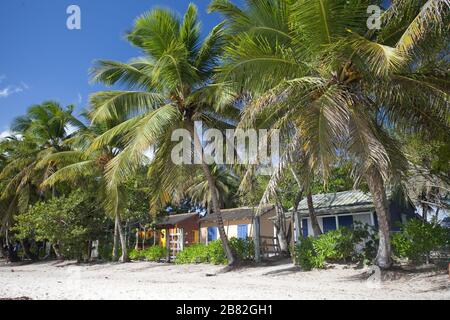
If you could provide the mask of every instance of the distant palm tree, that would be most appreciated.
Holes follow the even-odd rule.
[[[211,171],[211,173],[216,183],[216,192],[218,196],[221,208],[231,208],[236,202],[235,198],[239,184],[239,178],[230,171],[224,167],[214,166]],[[211,190],[208,185],[208,183],[202,171],[198,173],[188,184],[186,190],[187,195],[189,195],[192,200],[206,208],[210,211],[212,208],[212,199]]]
[[[380,243],[376,263],[383,268],[391,267],[389,214],[384,183],[392,177],[401,175],[406,166],[406,162],[396,142],[384,130],[387,125],[424,133],[438,130],[449,131],[448,85],[448,58],[446,69],[437,64],[448,47],[449,2],[444,0],[397,0],[381,15],[381,30],[369,30],[367,24],[367,9],[374,1],[322,0],[259,0],[249,1],[241,8],[226,0],[214,0],[210,8],[225,15],[230,39],[222,71],[224,83],[231,81],[257,98],[246,107],[241,125],[265,122],[271,127],[282,129],[290,138],[279,171],[287,168],[299,159],[307,165],[306,174],[320,173],[326,182],[335,157],[351,154],[357,175],[365,177],[374,201],[380,228]],[[276,184],[278,172],[274,176],[272,190]]]
[[[200,27],[197,17],[197,8],[191,3],[182,20],[168,10],[154,9],[139,17],[127,38],[131,43],[142,50],[145,56],[126,63],[111,61],[99,61],[92,70],[92,80],[108,85],[121,84],[129,86],[131,91],[110,91],[98,92],[91,97],[92,117],[94,123],[123,116],[128,120],[112,129],[94,142],[94,147],[100,147],[118,135],[125,136],[126,148],[108,164],[106,176],[109,188],[113,189],[142,162],[145,153],[150,147],[154,147],[154,158],[151,165],[151,171],[158,174],[154,175],[155,192],[169,194],[175,191],[194,171],[187,166],[176,166],[171,159],[172,149],[176,144],[170,140],[173,130],[183,128],[194,134],[194,121],[201,120],[207,127],[226,128],[231,126],[230,117],[235,118],[239,115],[239,110],[231,107],[232,95],[213,84],[214,69],[220,62],[224,41],[222,25],[216,26],[201,42]],[[216,192],[211,192],[211,198],[214,212],[217,216],[220,237],[230,265],[236,263],[236,258],[227,240],[220,210],[220,202]],[[216,189],[216,182],[207,163],[202,161],[201,167],[211,191]]]
[[[30,107],[25,115],[17,118],[11,126],[12,136],[0,142],[0,150],[4,156],[3,167],[0,173],[0,186],[1,194],[0,201],[7,203],[5,210],[1,211],[0,216],[2,228],[1,233],[5,233],[11,224],[13,216],[27,210],[29,205],[36,201],[45,197],[44,192],[39,187],[43,180],[56,170],[55,164],[50,162],[43,166],[37,166],[41,160],[51,154],[65,150],[63,140],[69,136],[68,126],[78,127],[82,124],[72,115],[73,107],[63,108],[55,101],[49,101],[42,104]]]
[[[126,241],[121,224],[121,217],[126,201],[126,196],[118,184],[114,190],[106,190],[106,181],[105,174],[107,165],[119,154],[123,147],[118,140],[114,141],[112,139],[108,145],[103,144],[102,148],[91,149],[93,141],[113,127],[121,121],[111,122],[103,122],[81,127],[71,138],[65,140],[65,144],[71,148],[69,150],[51,154],[41,160],[39,165],[44,166],[49,163],[55,163],[59,169],[42,182],[41,188],[52,187],[59,183],[63,183],[75,185],[82,185],[86,183],[95,184],[98,188],[98,197],[105,200],[105,210],[115,221],[114,231],[113,260],[118,260],[121,262],[128,262],[128,257]],[[118,257],[118,246],[119,240],[121,247],[121,258]],[[88,119],[88,113],[82,114]]]

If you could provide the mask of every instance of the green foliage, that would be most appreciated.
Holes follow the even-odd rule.
[[[167,257],[167,249],[160,246],[152,246],[148,248],[143,250],[136,250],[134,249],[130,250],[129,254],[129,258],[132,260],[144,260],[152,262],[158,262]]]
[[[201,244],[196,244],[188,247],[178,254],[175,261],[176,264],[185,264],[208,263],[218,265],[223,264],[227,264],[227,258],[222,245],[221,240],[214,240],[207,245]],[[253,259],[254,253],[254,245],[252,240],[248,238],[244,239],[230,238],[230,245],[240,259],[245,260]]]
[[[189,264],[208,263],[209,261],[209,247],[203,244],[194,244],[186,248],[178,254],[175,260],[176,265],[177,264]]]
[[[406,258],[415,263],[419,263],[424,261],[431,251],[438,250],[450,244],[450,231],[435,223],[430,223],[417,219],[409,220],[405,225],[402,226],[401,232],[394,234],[392,238],[392,245],[394,254],[398,257],[402,258]]]
[[[94,198],[85,192],[78,190],[65,197],[54,198],[45,202],[39,202],[29,208],[27,212],[18,216],[16,226],[12,229],[18,239],[25,239],[30,238],[40,241],[49,241],[53,243],[59,243],[61,251],[66,258],[80,258],[87,249],[87,241],[99,239],[99,231],[105,218]]]
[[[326,262],[354,261],[370,263],[375,258],[376,248],[375,232],[371,231],[369,226],[355,223],[354,229],[342,228],[323,234],[316,238],[310,237],[305,239],[301,239],[299,244],[294,248],[294,256],[296,264],[300,266],[306,271],[316,268],[324,268]]]

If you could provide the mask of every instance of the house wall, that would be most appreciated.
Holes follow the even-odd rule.
[[[238,220],[224,220],[224,227],[228,238],[238,237],[238,225],[247,225],[248,237],[253,237],[254,233],[253,227],[253,223],[252,219],[242,219]],[[266,215],[261,216],[260,230],[261,236],[273,237],[273,225]],[[200,242],[206,244],[208,239],[208,227],[216,227],[216,222],[201,222],[200,229]],[[219,237],[218,232],[216,237]]]
[[[184,232],[185,245],[195,244],[198,240],[197,238],[196,240],[196,233],[198,234],[199,230],[199,226],[198,217],[195,216],[182,222],[178,224],[177,223],[177,228],[183,228]]]

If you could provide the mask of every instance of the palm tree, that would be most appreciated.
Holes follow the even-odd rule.
[[[71,138],[65,140],[65,144],[71,148],[69,150],[51,154],[40,161],[39,165],[44,166],[49,163],[56,163],[59,169],[42,182],[41,188],[52,187],[59,183],[68,183],[74,185],[78,185],[88,183],[96,185],[99,191],[98,197],[105,199],[105,211],[115,220],[114,229],[114,241],[112,258],[121,262],[128,262],[128,257],[126,240],[122,230],[121,219],[121,214],[124,209],[126,201],[124,192],[121,185],[117,185],[115,190],[106,190],[106,182],[105,173],[108,163],[118,155],[123,148],[118,140],[111,140],[108,145],[104,144],[101,148],[92,148],[93,141],[101,136],[110,129],[120,123],[120,120],[115,121],[109,121],[81,127]],[[121,247],[121,258],[118,257],[118,248],[119,240]],[[83,113],[84,118],[90,119],[88,113]]]
[[[231,172],[231,171],[224,167],[215,166],[211,169],[211,173],[216,183],[216,192],[218,196],[221,208],[231,208],[235,203],[235,198],[240,179]],[[212,197],[210,189],[203,173],[204,172],[199,172],[192,180],[188,182],[187,188],[185,189],[188,196],[195,202],[202,205],[202,206],[210,211],[212,206]]]
[[[92,120],[96,122],[123,116],[128,119],[102,136],[93,145],[100,147],[119,134],[123,137],[126,145],[122,152],[107,165],[108,188],[113,189],[142,162],[145,151],[153,147],[154,155],[150,171],[154,173],[154,182],[159,193],[171,193],[195,171],[188,166],[178,166],[171,161],[171,153],[175,143],[171,141],[172,132],[176,129],[185,128],[194,136],[195,121],[200,120],[207,126],[217,128],[226,128],[231,126],[230,119],[239,115],[239,110],[231,107],[232,95],[213,84],[214,69],[220,62],[224,41],[222,24],[217,26],[201,41],[199,24],[197,18],[197,8],[190,3],[183,19],[179,19],[173,12],[158,8],[144,14],[137,19],[132,30],[127,36],[128,41],[142,50],[145,56],[126,63],[111,61],[98,61],[92,71],[92,81],[110,85],[121,84],[129,86],[132,91],[105,91],[94,94],[90,99],[92,107]],[[219,232],[230,266],[237,261],[225,233],[220,208],[220,201],[216,192],[211,192],[211,199],[214,212],[217,216]],[[193,156],[201,160],[201,166],[210,190],[216,190],[216,182],[209,166],[199,154]]]
[[[73,107],[69,106],[64,108],[54,101],[49,101],[39,105],[35,105],[29,108],[26,115],[16,118],[11,127],[14,135],[0,142],[3,154],[5,158],[4,166],[0,172],[1,194],[0,200],[8,203],[7,209],[3,211],[1,217],[2,233],[6,232],[13,221],[13,216],[27,210],[30,204],[46,196],[39,186],[43,180],[56,170],[55,164],[50,162],[45,166],[38,166],[39,162],[45,157],[53,153],[64,150],[63,140],[68,137],[68,125],[75,127],[80,125],[79,121],[72,115]],[[52,194],[56,193],[53,188]],[[27,251],[27,255],[31,256]]]
[[[440,59],[448,44],[449,1],[435,0],[395,0],[381,17],[381,30],[368,30],[366,10],[373,1],[321,0],[300,0],[248,1],[243,9],[226,0],[214,0],[210,9],[222,13],[227,20],[230,38],[225,64],[222,68],[224,81],[231,81],[257,97],[245,110],[243,123],[251,124],[260,118],[271,119],[273,128],[279,128],[290,133],[290,141],[278,171],[288,168],[293,158],[300,159],[308,165],[309,172],[320,172],[326,181],[335,158],[346,153],[353,157],[355,173],[365,178],[373,198],[380,226],[380,243],[376,264],[384,269],[391,266],[389,215],[384,184],[394,177],[402,175],[406,162],[396,142],[385,131],[386,125],[424,133],[429,129],[449,131],[449,120],[447,71],[432,62]]]

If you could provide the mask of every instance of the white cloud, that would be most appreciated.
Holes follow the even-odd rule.
[[[12,135],[11,131],[7,130],[6,130],[2,132],[0,132],[0,140],[2,140]]]
[[[79,92],[78,95],[78,102],[80,105],[83,101],[83,98],[81,94]]]
[[[0,88],[0,98],[6,98],[13,94],[19,93],[24,91],[25,90],[29,89],[29,87],[26,83],[22,82],[20,86],[16,86],[10,85],[6,87],[2,88]],[[0,75],[0,80],[2,79]],[[2,82],[1,80],[0,83]]]

